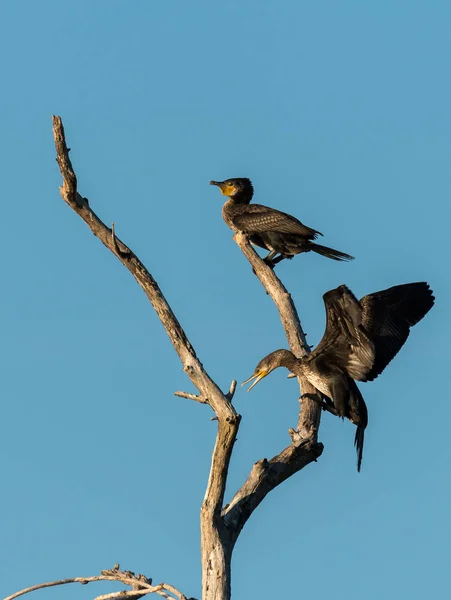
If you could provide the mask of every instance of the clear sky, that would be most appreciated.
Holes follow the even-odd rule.
[[[0,329],[1,398],[0,597],[40,581],[95,574],[115,563],[176,585],[188,595],[200,597],[199,510],[205,487],[216,427],[209,408],[172,396],[176,389],[194,391],[151,306],[130,275],[62,201],[51,128],[51,113],[63,118],[81,193],[142,259],[158,281],[206,367],[221,387],[249,376],[262,355],[287,344],[276,312],[221,218],[222,197],[208,180],[248,175],[254,182],[257,201],[289,212],[325,234],[324,243],[357,256],[353,263],[341,264],[308,253],[276,267],[297,306],[310,343],[317,344],[324,330],[323,292],[345,282],[359,297],[399,283],[427,280],[436,294],[436,306],[413,331],[404,349],[376,382],[361,385],[370,415],[361,474],[356,474],[353,425],[324,414],[319,438],[326,445],[322,458],[273,492],[256,511],[240,537],[233,560],[233,598],[315,597],[319,600],[442,597],[449,588],[450,518],[449,369],[451,133],[449,2],[387,1],[222,0],[154,1],[80,0],[76,2],[5,0],[0,4],[2,219],[2,283]],[[297,385],[280,369],[249,394],[240,388],[234,401],[243,419],[231,466],[227,497],[231,497],[257,459],[274,455],[289,442],[287,431],[297,420]],[[41,598],[85,599],[116,588],[96,584],[39,592]]]

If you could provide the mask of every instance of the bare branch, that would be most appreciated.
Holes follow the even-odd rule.
[[[53,129],[58,162],[63,179],[63,184],[60,188],[61,196],[66,202],[85,222],[91,230],[109,250],[113,252],[134,277],[144,291],[157,313],[183,365],[184,370],[201,393],[209,399],[209,403],[215,412],[224,418],[237,416],[235,410],[216,385],[206,373],[184,331],[162,293],[157,283],[150,273],[139,259],[115,234],[114,229],[109,229],[99,218],[90,207],[87,201],[77,192],[77,180],[69,157],[61,118],[53,116]]]
[[[174,600],[174,598],[179,598],[179,600],[186,600],[186,596],[179,592],[174,587],[167,584],[160,584],[154,588],[156,589],[127,590],[123,590],[106,594],[100,595],[94,598],[94,600],[113,600],[132,599],[134,600],[142,597],[148,594],[155,593],[169,600]],[[166,589],[170,594],[165,592]]]
[[[182,600],[187,600],[186,596],[185,596],[173,586],[169,584],[164,583],[160,583],[158,587],[160,587],[162,592],[162,590],[165,590]],[[189,599],[192,600],[196,600],[194,599]]]
[[[40,589],[74,583],[79,583],[83,585],[88,584],[89,582],[105,580],[109,580],[111,579],[101,576],[95,576],[86,578],[79,577],[56,581],[39,584],[26,588],[11,595],[3,599],[6,600],[14,600],[19,597],[26,594]]]
[[[308,396],[315,394],[316,390],[306,379],[298,378],[301,389],[307,395],[299,398],[300,408],[296,430],[290,429],[291,444],[270,460],[263,459],[255,463],[246,481],[223,511],[224,520],[227,527],[232,533],[233,539],[237,538],[248,518],[269,492],[289,477],[317,459],[323,451],[323,445],[316,442],[322,407]],[[234,239],[252,266],[255,273],[277,307],[290,349],[298,357],[306,355],[310,350],[291,296],[273,270],[259,256],[250,245],[246,235],[242,233],[236,233]]]
[[[246,235],[238,232],[234,237],[236,242],[252,266],[256,275],[277,307],[290,349],[296,357],[303,357],[310,352],[310,347],[307,343],[296,308],[289,293],[272,268],[265,263],[250,245]],[[316,439],[320,420],[321,410],[317,403],[305,396],[301,402],[297,428],[299,435],[304,439]],[[305,379],[298,378],[301,391],[308,394],[315,394],[317,390]]]
[[[224,526],[221,516],[221,511],[232,450],[237,434],[241,417],[236,412],[231,402],[235,385],[231,386],[230,391],[224,395],[216,384],[207,374],[197,356],[194,349],[155,280],[137,256],[115,234],[114,226],[110,229],[103,223],[90,207],[87,199],[82,197],[77,191],[77,179],[70,160],[61,117],[53,116],[53,130],[57,155],[57,160],[63,179],[63,184],[60,188],[61,197],[83,220],[91,230],[131,273],[143,290],[157,313],[181,361],[185,372],[199,391],[199,399],[204,399],[214,411],[218,422],[218,429],[207,488],[201,511],[203,590],[207,589],[207,579],[216,578],[214,586],[221,598],[230,597],[230,563],[231,549],[225,547],[223,536]],[[207,576],[205,568],[208,563],[210,569]],[[207,593],[202,596],[207,599]]]
[[[61,197],[85,222],[91,230],[109,250],[115,254],[123,265],[129,270],[141,287],[156,311],[182,363],[185,372],[199,391],[201,398],[208,398],[208,402],[218,418],[219,447],[227,449],[215,458],[215,464],[221,465],[219,487],[214,487],[218,494],[209,500],[215,504],[215,510],[219,514],[224,491],[232,446],[238,429],[239,417],[226,395],[224,395],[216,384],[207,374],[197,356],[194,349],[155,280],[137,256],[115,234],[114,229],[109,229],[91,209],[87,200],[81,197],[77,189],[77,179],[69,157],[62,120],[57,116],[53,116],[53,130],[57,155],[57,160],[63,179],[63,184],[60,188]]]
[[[147,594],[152,592],[148,591],[143,592],[132,590],[121,590],[121,591],[100,595],[94,598],[94,600],[120,600],[124,598],[131,598],[135,600],[136,598],[140,598]]]
[[[152,580],[141,574],[136,575],[130,571],[121,571],[118,564],[111,569],[102,571],[101,575],[86,577],[78,577],[44,583],[29,587],[18,592],[4,599],[5,600],[14,600],[19,597],[31,592],[46,588],[75,583],[79,583],[85,585],[92,582],[105,581],[115,581],[132,587],[132,590],[123,590],[102,596],[97,597],[105,599],[138,598],[144,595],[154,593],[167,598],[177,598],[180,600],[187,600],[185,595],[172,585],[163,583],[156,586],[152,586]],[[170,596],[165,592],[170,592]]]
[[[236,539],[250,516],[257,506],[261,503],[268,493],[291,476],[305,467],[312,462],[316,461],[323,451],[323,445],[312,440],[308,440],[298,443],[294,434],[293,442],[278,454],[269,460],[263,459],[255,463],[247,479],[230,503],[223,511],[226,526],[233,532],[233,538]]]
[[[279,312],[280,318],[291,350],[297,356],[302,356],[308,353],[309,349],[304,332],[303,332],[298,314],[290,295],[273,269],[266,264],[255,251],[250,244],[246,235],[242,233],[236,233],[233,238],[250,263],[256,275],[275,304]]]

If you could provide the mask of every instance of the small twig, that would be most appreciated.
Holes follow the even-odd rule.
[[[229,392],[225,394],[225,396],[229,402],[231,402],[233,398],[236,389],[237,383],[237,381],[236,380],[232,380],[229,390]]]
[[[174,392],[175,396],[179,397],[196,401],[200,403],[204,403],[205,404],[207,403],[207,399],[200,395],[198,395],[182,391],[178,391]]]
[[[132,253],[130,249],[128,248],[123,244],[126,248],[125,252],[121,250],[118,245],[117,240],[115,233],[115,226],[113,221],[112,223],[111,232],[112,232],[111,236],[112,238],[113,246],[118,256],[124,259],[130,257]]]
[[[208,404],[208,398],[205,397],[199,394],[194,394],[182,391],[178,391],[174,392],[175,396],[196,401],[200,403]],[[230,387],[228,392],[223,395],[230,403],[233,398],[236,388],[237,384],[237,380],[232,380]],[[214,417],[209,420],[217,420],[217,417]]]

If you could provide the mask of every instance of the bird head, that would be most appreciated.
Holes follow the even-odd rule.
[[[283,366],[290,369],[293,364],[297,360],[293,354],[289,351],[284,349],[280,349],[273,352],[264,357],[257,365],[252,376],[250,377],[241,384],[242,386],[251,381],[254,380],[248,391],[249,392],[254,386],[275,369]]]
[[[215,181],[210,181],[210,185],[214,185],[220,188],[222,194],[227,197],[232,198],[242,195],[248,197],[249,199],[252,198],[253,192],[253,187],[250,179],[246,178],[232,178],[221,182]]]

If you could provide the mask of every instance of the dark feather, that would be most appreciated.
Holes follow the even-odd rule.
[[[261,233],[269,231],[288,234],[295,234],[301,236],[306,239],[316,239],[321,233],[301,223],[298,219],[280,211],[258,204],[248,204],[243,211],[244,205],[237,205],[235,214],[231,213],[231,219],[234,225],[238,230],[253,233]]]
[[[326,310],[326,330],[319,344],[307,358],[308,363],[320,355],[324,355],[322,361],[326,360],[336,365],[353,379],[364,380],[374,364],[374,346],[370,338],[360,325],[362,318],[362,310],[359,303],[353,293],[343,285],[324,294],[323,298]]]
[[[356,449],[357,455],[357,469],[360,473],[363,455],[364,439],[365,428],[359,425],[356,430],[354,442],[354,445]]]
[[[250,204],[253,194],[253,186],[248,178],[232,178],[221,182],[211,180],[210,184],[220,186],[222,193],[229,198],[223,205],[222,214],[224,220],[232,230],[246,233],[253,244],[268,250],[269,254],[265,260],[273,266],[285,258],[291,258],[295,255],[311,251],[337,261],[346,261],[353,260],[352,256],[329,247],[312,243],[322,233],[312,228],[307,226],[291,215],[264,205]]]
[[[348,408],[348,417],[357,427],[354,442],[357,454],[357,466],[358,472],[360,472],[363,454],[364,440],[364,435],[368,422],[368,414],[366,405],[362,395],[354,381],[350,389],[350,392]]]
[[[427,283],[415,283],[397,286],[365,296],[359,302],[350,289],[343,285],[323,295],[326,312],[326,330],[318,346],[309,354],[297,360],[291,352],[279,350],[264,358],[259,366],[266,374],[278,366],[285,366],[297,375],[303,375],[320,393],[333,401],[334,414],[350,419],[357,427],[354,442],[357,453],[357,467],[360,472],[364,443],[364,434],[368,421],[367,406],[355,381],[370,381],[380,374],[406,341],[411,327],[424,317],[434,304],[434,298]]]
[[[362,325],[375,345],[375,359],[372,368],[366,375],[364,381],[372,381],[380,374],[396,355],[407,340],[411,327],[420,321],[434,305],[434,297],[427,283],[419,282],[395,286],[385,290],[365,296],[359,301],[362,308]]]
[[[311,242],[309,242],[307,246],[306,250],[310,250],[316,253],[331,259],[339,261],[349,261],[354,260],[354,257],[350,255],[334,249],[321,245]]]

